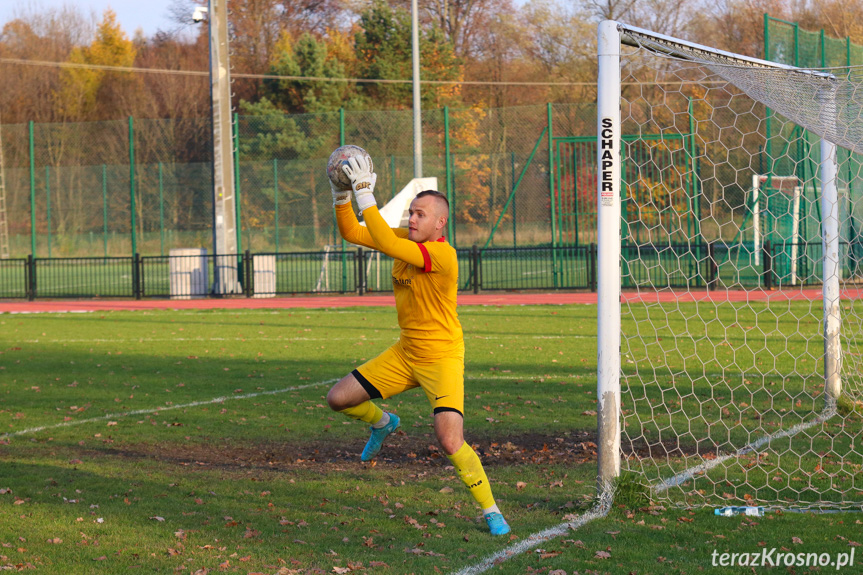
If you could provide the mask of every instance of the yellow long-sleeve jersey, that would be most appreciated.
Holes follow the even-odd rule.
[[[395,259],[392,272],[393,289],[396,301],[401,346],[408,357],[416,361],[439,359],[443,357],[464,357],[463,331],[457,313],[458,266],[456,250],[442,238],[435,242],[418,243],[407,239],[408,230],[388,226],[376,207],[367,208],[363,213],[367,228],[360,225],[351,204],[335,206],[339,231],[346,241],[380,251]]]

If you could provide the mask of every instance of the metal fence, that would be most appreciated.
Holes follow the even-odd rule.
[[[374,250],[351,249],[282,253],[264,253],[223,256],[206,255],[67,258],[24,258],[0,260],[0,299],[73,298],[202,298],[212,296],[217,267],[234,269],[237,281],[226,296],[262,298],[306,294],[358,294],[391,292],[392,259]],[[630,253],[623,260],[622,287],[626,289],[649,288],[710,289],[771,289],[820,284],[820,271],[815,264],[821,260],[821,244],[799,244],[800,264],[794,272],[776,263],[786,261],[778,257],[788,246],[766,242],[757,266],[751,250],[715,242],[708,244],[682,244],[659,247],[649,244],[622,248]],[[480,248],[476,245],[458,250],[460,291],[477,293],[483,291],[597,290],[597,246]],[[863,261],[854,259],[843,266],[844,277],[859,275]]]
[[[172,248],[212,247],[213,198],[211,137],[208,119],[132,119],[89,123],[3,125],[4,164],[11,257],[42,257],[168,255]],[[341,143],[357,143],[368,150],[376,162],[378,203],[384,204],[414,177],[411,111],[343,111],[300,115],[234,116],[234,131],[239,251],[284,253],[321,250],[340,241],[333,216],[325,166],[329,153]],[[437,176],[439,189],[452,195],[452,228],[447,236],[454,246],[526,246],[553,243],[552,222],[556,215],[549,154],[553,135],[595,135],[594,105],[557,104],[494,109],[442,109],[423,112],[423,176]]]

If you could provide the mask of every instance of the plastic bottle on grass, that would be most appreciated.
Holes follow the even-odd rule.
[[[764,508],[760,506],[730,506],[721,508],[715,509],[714,514],[720,516],[734,516],[738,515],[755,516],[759,517],[764,515]]]

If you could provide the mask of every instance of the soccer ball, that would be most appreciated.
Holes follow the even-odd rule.
[[[348,165],[348,161],[351,157],[362,156],[366,156],[371,171],[374,171],[372,160],[370,156],[365,150],[358,146],[352,145],[345,145],[334,150],[329,159],[327,165],[327,176],[335,188],[342,191],[347,191],[352,189],[350,180],[342,168],[344,165]]]

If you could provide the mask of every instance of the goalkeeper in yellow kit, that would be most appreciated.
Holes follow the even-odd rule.
[[[408,230],[390,228],[378,211],[373,193],[376,179],[365,156],[352,157],[344,169],[351,181],[358,206],[368,228],[361,227],[351,206],[350,191],[333,190],[334,206],[341,235],[349,242],[378,250],[394,258],[392,281],[401,333],[399,341],[377,357],[360,366],[332,387],[326,398],[331,409],[371,424],[371,435],[361,457],[362,461],[370,461],[380,451],[384,439],[399,427],[400,421],[396,414],[383,412],[371,399],[385,399],[412,388],[422,387],[433,409],[435,434],[459,476],[483,510],[486,521],[493,535],[507,534],[510,528],[495,503],[487,476],[477,455],[463,438],[464,382],[464,345],[462,329],[456,311],[458,268],[455,249],[446,242],[443,234],[449,215],[449,207],[445,196],[437,191],[422,191],[411,203]]]

